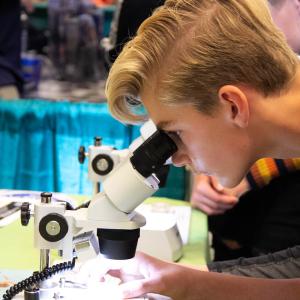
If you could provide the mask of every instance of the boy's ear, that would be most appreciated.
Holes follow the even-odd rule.
[[[230,85],[225,85],[220,88],[218,94],[219,99],[220,103],[224,106],[227,111],[229,120],[233,121],[238,127],[244,128],[248,126],[250,112],[249,111],[249,106],[248,99],[244,91],[236,86]]]

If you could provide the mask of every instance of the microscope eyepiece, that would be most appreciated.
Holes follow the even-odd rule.
[[[145,177],[149,177],[153,173],[160,169],[165,163],[167,159],[171,157],[178,149],[175,143],[166,133],[161,130],[157,130],[153,135],[149,137],[146,141],[133,152],[133,155],[130,160],[133,166],[141,175]]]

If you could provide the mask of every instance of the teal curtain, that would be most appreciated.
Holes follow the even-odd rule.
[[[87,160],[82,166],[78,161],[78,150],[81,145],[88,146],[92,144],[94,136],[101,136],[104,144],[111,145],[119,149],[127,148],[131,141],[137,136],[139,131],[139,127],[126,126],[112,118],[108,111],[106,103],[94,103],[59,101],[60,102],[37,100],[20,100],[10,101],[0,100],[0,188],[13,189],[23,189],[61,192],[73,194],[92,194],[92,185],[87,178]],[[160,191],[158,195],[179,199],[184,199],[185,172],[174,167],[169,177],[168,186]]]

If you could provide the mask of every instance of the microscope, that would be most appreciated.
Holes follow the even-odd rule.
[[[141,227],[140,234],[137,246],[137,250],[158,258],[163,260],[172,261],[176,261],[180,259],[183,254],[183,241],[180,229],[176,215],[175,208],[165,203],[140,204],[135,210],[145,216],[147,221],[146,226]],[[100,192],[101,185],[118,164],[128,157],[129,153],[134,151],[140,144],[139,138],[128,147],[130,149],[118,150],[111,146],[102,143],[102,138],[98,136],[94,138],[94,144],[89,146],[87,152],[85,146],[80,146],[78,154],[78,159],[81,164],[87,159],[88,171],[88,179],[93,185],[93,193],[96,194]],[[170,167],[169,163],[156,170],[156,176],[159,177],[159,186],[164,187],[166,183]],[[148,136],[156,131],[156,127],[153,122],[149,121],[141,127],[142,142]],[[87,254],[87,259],[94,255],[93,253]],[[160,242],[160,247],[156,247],[158,239]]]
[[[42,193],[41,202],[34,205],[34,246],[40,250],[40,273],[49,268],[50,264],[50,250],[54,249],[58,250],[64,261],[72,261],[72,263],[59,264],[62,269],[74,266],[74,259],[82,249],[93,247],[95,254],[101,253],[104,257],[119,260],[129,259],[134,257],[141,228],[146,223],[145,218],[133,210],[159,189],[161,179],[159,175],[166,162],[177,150],[175,142],[164,132],[160,130],[153,131],[153,126],[147,125],[141,128],[141,136],[130,145],[127,155],[106,177],[102,184],[102,191],[93,196],[88,206],[75,210],[68,210],[64,204],[51,202],[51,193]],[[32,214],[29,205],[25,203],[21,210],[21,220],[23,225],[27,225]],[[11,294],[2,299],[9,299],[24,288],[28,283],[24,281],[15,292],[11,288]],[[98,241],[88,239],[87,236],[91,236],[96,228]],[[37,278],[39,281],[44,278]]]

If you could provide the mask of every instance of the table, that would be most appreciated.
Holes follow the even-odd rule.
[[[0,275],[5,274],[11,281],[18,282],[31,275],[33,270],[39,270],[39,251],[33,247],[33,221],[32,219],[27,227],[22,227],[20,220],[18,220],[3,228],[0,228],[1,254],[0,257]],[[183,256],[179,262],[187,265],[198,266],[204,264],[209,260],[208,233],[207,218],[204,214],[193,208],[191,218],[189,240],[188,244],[183,247]],[[172,200],[172,199],[157,197],[146,199],[145,203],[162,202],[172,205],[189,205],[186,201]],[[85,200],[89,197],[83,196],[71,196],[79,203]],[[0,297],[6,290],[6,288],[0,288]]]
[[[0,229],[1,252],[0,259],[0,269],[34,270],[39,270],[39,251],[33,247],[33,221],[32,219],[27,227],[22,227],[20,221],[16,221],[6,227]],[[195,265],[203,264],[209,259],[208,252],[208,236],[207,217],[202,213],[193,209],[192,214],[189,239],[189,243],[184,246],[184,254],[180,261],[180,263]],[[157,197],[159,198],[149,198],[146,202],[162,201],[174,205],[188,205],[187,202]],[[84,199],[84,196],[74,196],[78,199]]]

